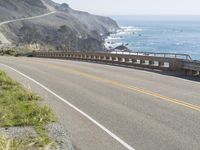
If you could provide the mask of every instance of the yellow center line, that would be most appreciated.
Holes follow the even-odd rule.
[[[67,68],[59,66],[52,64],[47,64],[41,63],[42,61],[38,62],[40,61],[31,61],[31,62],[40,64],[44,65],[61,70],[65,71],[66,72],[71,73],[82,76],[89,79],[94,79],[92,80],[98,81],[111,85],[115,87],[121,87],[121,88],[136,92],[151,96],[159,99],[162,100],[173,103],[179,105],[195,110],[200,111],[200,106],[186,102],[185,102],[182,100],[180,100],[166,96],[160,94],[155,92],[153,92],[149,90],[126,84],[116,81],[108,79],[94,75],[87,73],[71,68],[67,67]]]

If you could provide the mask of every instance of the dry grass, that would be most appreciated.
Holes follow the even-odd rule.
[[[54,144],[50,143],[42,147],[37,147],[35,146],[37,142],[38,142],[36,138],[35,139],[31,139],[31,138],[25,140],[13,139],[9,139],[0,137],[0,150],[28,150],[32,149],[43,150],[49,150],[52,146]]]
[[[49,107],[45,106],[39,106],[38,103],[41,99],[40,97],[33,93],[25,89],[18,83],[7,76],[5,72],[1,71],[0,72],[0,127],[33,126],[36,130],[38,134],[38,139],[34,139],[30,138],[26,140],[20,140],[0,138],[0,150],[7,150],[8,146],[10,150],[27,150],[29,146],[34,146],[40,148],[44,148],[47,144],[47,148],[51,142],[51,141],[46,134],[45,127],[45,126],[51,122],[55,122],[56,121],[56,117],[55,116],[52,112]]]

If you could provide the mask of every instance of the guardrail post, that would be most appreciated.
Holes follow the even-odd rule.
[[[132,63],[135,64],[137,63],[137,60],[135,59],[131,59]]]
[[[126,62],[125,58],[121,58],[121,62]]]
[[[197,71],[196,74],[198,76],[200,76],[200,71]]]
[[[108,62],[112,62],[118,64],[125,64],[129,65],[130,64],[134,64],[138,66],[141,65],[141,67],[148,67],[153,68],[150,66],[154,66],[159,69],[167,68],[173,71],[182,71],[185,69],[198,71],[198,72],[192,72],[192,74],[199,75],[199,65],[200,64],[194,61],[185,61],[184,63],[184,59],[180,59],[183,58],[178,56],[184,56],[176,54],[177,59],[169,57],[167,56],[171,54],[162,54],[166,56],[161,58],[161,54],[156,55],[156,57],[153,56],[154,53],[145,53],[148,54],[147,56],[143,55],[140,54],[142,53],[136,52],[128,55],[124,54],[115,53],[117,54],[105,53],[99,53],[73,52],[33,52],[33,56],[40,57],[60,58],[74,59],[91,60],[101,61]],[[189,56],[185,55],[185,59],[189,59]],[[165,62],[169,62],[169,66],[168,68]]]
[[[150,60],[149,59],[149,64],[150,66],[154,66],[154,61]]]
[[[141,64],[144,65],[146,65],[146,61],[145,60],[141,60]]]
[[[130,58],[125,58],[125,62],[128,63],[130,63]]]
[[[186,70],[186,75],[188,75],[192,76],[196,73],[192,70]]]
[[[122,60],[124,59],[119,57],[118,60],[120,62],[124,61]]]
[[[158,64],[159,67],[164,67],[164,62],[163,61],[159,61]]]
[[[192,71],[192,75],[193,75],[197,76],[199,72],[197,71]]]
[[[104,60],[104,56],[100,56],[100,60]]]

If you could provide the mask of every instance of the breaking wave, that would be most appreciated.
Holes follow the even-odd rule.
[[[112,49],[123,44],[125,43],[119,42],[120,41],[125,37],[136,34],[136,33],[141,31],[143,30],[139,28],[134,26],[122,26],[121,28],[114,33],[109,36],[105,39],[105,43],[104,45],[106,49]]]

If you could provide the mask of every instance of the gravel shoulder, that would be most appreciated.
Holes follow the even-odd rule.
[[[52,111],[48,106],[42,103],[42,99],[39,96],[23,87],[17,82],[13,80],[4,72],[0,70],[0,146],[0,150],[9,149],[21,149],[25,150],[34,149],[39,149],[44,150],[42,149],[59,150],[74,150],[74,147],[70,139],[68,132],[57,122],[57,118]]]

